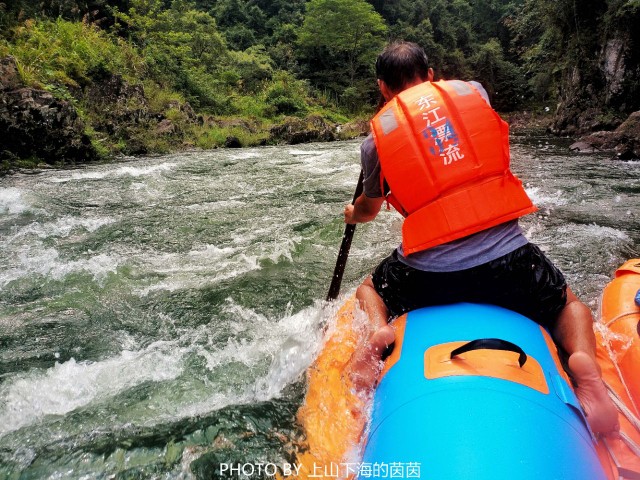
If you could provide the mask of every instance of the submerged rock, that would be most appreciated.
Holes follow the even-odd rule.
[[[580,153],[593,153],[599,150],[593,144],[583,141],[578,141],[574,143],[568,148],[572,151]]]

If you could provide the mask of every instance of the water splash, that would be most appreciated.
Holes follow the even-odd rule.
[[[24,192],[20,189],[11,187],[9,188],[0,188],[0,214],[5,215],[17,215],[29,211],[30,205],[24,197]]]
[[[177,163],[168,162],[157,165],[153,165],[144,167],[136,166],[126,166],[115,169],[108,168],[102,171],[89,171],[75,172],[67,176],[61,177],[53,177],[48,180],[53,183],[64,183],[72,181],[101,180],[107,178],[115,178],[128,176],[133,178],[144,176],[153,175],[157,173],[167,172],[176,168]]]
[[[16,252],[16,258],[11,262],[10,266],[0,273],[0,287],[4,287],[15,280],[36,275],[47,277],[53,280],[60,280],[73,273],[84,272],[91,274],[96,282],[100,283],[104,281],[109,273],[115,273],[123,260],[119,255],[98,254],[88,256],[82,259],[67,261],[63,259],[55,248],[24,246]]]
[[[5,381],[0,387],[0,403],[3,407],[0,413],[0,438],[10,432],[35,423],[48,415],[62,415],[89,404],[97,399],[104,400],[145,381],[161,381],[174,378],[182,372],[182,359],[168,343],[158,342],[141,351],[124,351],[119,356],[99,362],[77,362],[73,359],[63,363],[56,363],[54,367],[43,372],[37,371]]]

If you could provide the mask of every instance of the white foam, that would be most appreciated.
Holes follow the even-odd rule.
[[[310,365],[320,349],[322,345],[321,341],[322,333],[318,326],[330,316],[334,317],[334,312],[314,306],[303,310],[293,315],[286,316],[280,321],[268,340],[275,346],[272,352],[272,359],[268,374],[263,378],[259,379],[255,386],[255,394],[258,400],[268,400],[278,396],[285,386],[299,379]]]
[[[252,271],[261,269],[261,262],[268,259],[275,264],[282,260],[293,261],[293,251],[302,240],[301,236],[287,237],[280,237],[270,229],[258,229],[245,236],[237,235],[233,247],[220,247],[213,245],[206,245],[195,249],[185,254],[172,253],[158,255],[141,256],[141,260],[146,263],[151,272],[164,274],[167,278],[148,286],[135,289],[134,294],[143,297],[157,291],[174,291],[201,287],[206,284],[214,284],[237,277]],[[273,241],[260,243],[256,248],[251,244],[255,238],[273,239]]]
[[[584,239],[584,237],[596,238],[602,241],[607,238],[626,242],[632,240],[626,232],[611,227],[603,226],[593,223],[586,225],[578,225],[574,224],[561,226],[558,231],[562,236],[568,240],[571,239]]]
[[[314,155],[314,156],[319,155],[326,153],[325,151],[315,150],[290,150],[288,153],[293,156],[297,156]]]
[[[161,381],[175,378],[183,372],[182,356],[167,342],[157,342],[139,352],[125,351],[116,357],[98,362],[77,362],[73,359],[42,372],[32,372],[7,381],[0,386],[0,437],[25,426],[31,425],[48,415],[62,415],[89,404],[94,400],[114,396],[127,389],[147,381]]]
[[[64,238],[69,236],[73,232],[81,229],[87,232],[93,232],[104,226],[115,222],[115,218],[101,217],[86,218],[80,217],[64,216],[53,222],[40,223],[34,222],[17,230],[8,240],[8,244],[17,239],[22,239],[29,236],[35,236],[41,238],[60,237]]]
[[[72,273],[83,271],[91,273],[96,281],[103,281],[110,272],[115,272],[122,260],[116,255],[100,254],[79,260],[65,261],[60,259],[59,252],[53,248],[45,248],[40,245],[35,245],[34,248],[26,247],[17,253],[17,262],[11,267],[0,272],[0,287],[3,287],[9,283],[22,277],[37,274],[59,280]]]
[[[12,187],[7,188],[0,188],[0,214],[16,215],[24,212],[29,209],[29,205],[23,197],[23,193],[20,189]]]
[[[243,152],[238,154],[233,155],[229,158],[232,160],[243,160],[261,157],[265,155],[260,153],[248,151],[247,152]]]
[[[213,326],[203,326],[174,341],[156,342],[139,351],[126,350],[114,357],[99,362],[78,362],[73,359],[43,371],[33,371],[9,378],[0,386],[0,437],[24,427],[36,424],[49,415],[64,415],[75,410],[116,395],[145,382],[161,382],[176,379],[183,374],[185,357],[195,354],[204,358],[208,370],[214,371],[218,368],[238,362],[249,367],[268,364],[267,371],[254,379],[249,378],[245,386],[240,388],[224,384],[224,376],[212,381],[217,384],[194,394],[192,399],[178,405],[165,402],[159,403],[154,402],[153,421],[161,421],[207,413],[231,404],[249,403],[274,398],[289,384],[297,380],[311,363],[320,346],[321,324],[324,316],[334,313],[324,311],[317,305],[305,309],[295,314],[288,313],[281,319],[275,322],[252,310],[241,306],[228,299],[225,308],[227,312],[244,318],[239,328],[249,336],[243,340],[231,339],[222,348],[212,346],[211,339],[217,337]]]
[[[75,172],[66,177],[53,177],[48,180],[54,183],[62,183],[77,180],[98,180],[106,178],[112,178],[128,176],[134,177],[138,177],[156,174],[156,173],[170,171],[176,167],[178,163],[172,163],[168,162],[162,164],[143,167],[124,166],[114,170],[90,171]]]
[[[207,211],[216,211],[218,210],[245,206],[247,202],[243,202],[238,200],[225,200],[221,201],[209,202],[204,203],[194,204],[186,206],[186,209],[200,212]]]
[[[299,379],[312,362],[321,346],[321,330],[319,326],[328,315],[333,315],[333,310],[324,310],[317,304],[294,314],[288,313],[281,319],[275,323],[251,309],[239,305],[231,299],[227,299],[226,312],[243,319],[241,331],[250,329],[254,337],[250,340],[237,340],[232,337],[222,349],[214,350],[200,349],[198,353],[206,360],[208,369],[213,371],[221,365],[237,362],[250,366],[263,363],[266,359],[271,362],[266,375],[255,380],[248,390],[234,393],[234,402],[266,401],[277,396],[289,384]],[[201,413],[211,411],[211,404],[203,404],[204,411],[197,411]],[[190,414],[194,413],[196,405],[191,405],[189,409]]]
[[[229,257],[237,250],[230,247],[220,248],[214,245],[206,245],[204,248],[193,250],[186,254],[179,254],[173,253],[160,255],[147,259],[153,268],[154,272],[168,274],[185,272],[209,272],[212,268],[216,268],[217,262]],[[254,264],[255,262],[249,262]]]
[[[301,243],[303,239],[299,236],[291,236],[293,237],[278,238],[272,243],[264,246],[259,256],[259,260],[268,259],[274,263],[278,263],[282,259],[293,261],[292,253],[297,244]]]
[[[195,288],[202,288],[203,284],[217,283],[260,268],[258,256],[245,254],[242,249],[231,247],[225,247],[221,248],[214,245],[207,245],[202,248],[195,249],[185,254],[167,254],[144,258],[152,271],[157,273],[161,273],[168,276],[164,281],[155,283],[150,286],[134,290],[135,295],[144,296],[156,291],[172,291]]]
[[[543,191],[538,187],[529,187],[525,189],[529,197],[532,201],[534,205],[545,206],[545,207],[554,206],[560,206],[568,204],[568,200],[560,189],[552,193]]]
[[[322,155],[311,157],[304,157],[304,161],[291,167],[315,176],[330,177],[347,171],[353,178],[352,182],[355,182],[357,178],[359,170],[359,164],[355,162],[345,162],[336,164],[331,153],[326,153]]]

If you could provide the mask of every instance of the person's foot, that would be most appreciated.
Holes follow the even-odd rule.
[[[377,330],[362,349],[355,352],[348,367],[348,373],[353,385],[358,392],[368,391],[374,387],[380,373],[382,356],[386,348],[394,342],[395,336],[393,327],[386,325]]]
[[[572,354],[568,360],[568,365],[574,379],[576,386],[575,392],[585,412],[589,425],[594,432],[604,434],[613,434],[619,431],[618,412],[612,401],[609,397],[605,386],[600,376],[597,365],[591,357],[584,352],[579,351]]]

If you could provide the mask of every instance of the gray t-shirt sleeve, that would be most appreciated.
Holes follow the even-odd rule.
[[[491,106],[491,105],[488,94],[484,88],[479,82],[475,81],[470,81],[466,83],[468,83],[474,87],[486,102],[487,104]]]
[[[366,137],[361,146],[361,163],[364,174],[363,187],[363,191],[366,196],[370,198],[378,198],[383,196],[380,186],[380,165],[374,139],[371,134]]]

